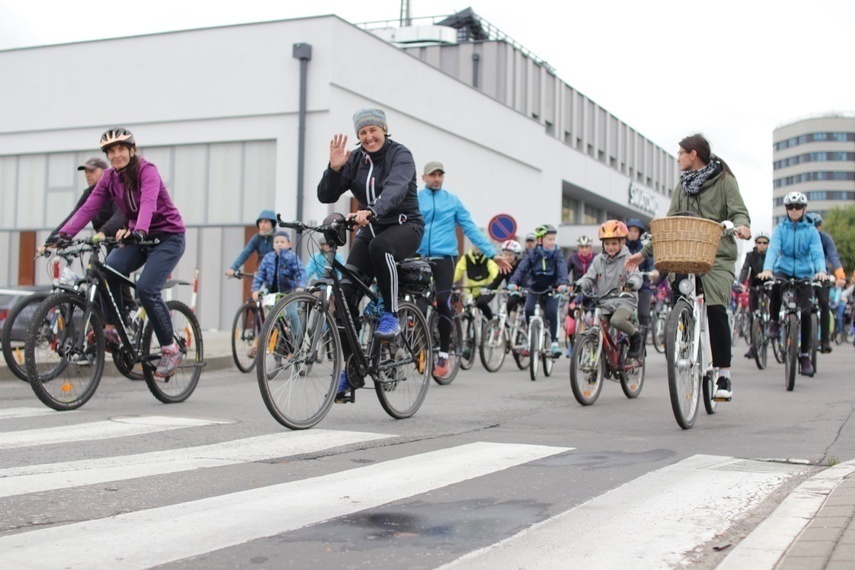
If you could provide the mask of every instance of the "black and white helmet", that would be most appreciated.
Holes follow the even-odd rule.
[[[806,195],[800,192],[791,192],[784,197],[783,203],[786,207],[793,204],[798,205],[807,206],[808,202]]]

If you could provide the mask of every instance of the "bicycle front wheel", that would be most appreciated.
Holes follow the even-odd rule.
[[[238,370],[244,373],[248,373],[252,371],[256,364],[257,341],[258,343],[257,333],[260,328],[260,316],[255,302],[247,302],[238,309],[233,322],[231,344],[233,359]]]
[[[479,352],[481,361],[484,368],[490,372],[498,372],[502,367],[507,351],[507,346],[508,340],[505,336],[505,332],[499,318],[495,317],[484,324],[480,341]]]
[[[698,412],[701,388],[700,381],[700,373],[696,364],[693,360],[695,342],[694,333],[695,323],[692,308],[685,299],[679,299],[670,314],[666,328],[666,355],[669,390],[673,413],[678,424],[682,429],[689,429],[694,425]]]
[[[48,293],[36,293],[22,299],[10,310],[3,323],[2,332],[2,350],[5,361],[10,370],[16,377],[25,382],[29,382],[25,364],[25,346],[27,338],[27,333],[32,318],[40,303],[44,301],[49,295]]]
[[[182,361],[171,376],[163,378],[155,376],[156,359],[160,354],[160,344],[153,330],[152,319],[148,318],[143,332],[142,355],[143,362],[147,363],[143,368],[146,383],[153,396],[162,403],[176,403],[185,401],[195,390],[202,372],[204,349],[201,328],[195,315],[186,304],[174,300],[166,302],[171,318],[173,331],[171,340],[177,347],[182,355]]]
[[[818,342],[819,344],[818,337],[819,320],[817,314],[812,312],[810,318],[811,327],[810,340],[810,346],[809,353],[814,372],[815,376],[818,371],[817,364]]]
[[[461,338],[462,342],[461,347],[460,368],[464,370],[468,370],[472,368],[475,361],[477,349],[476,330],[475,319],[470,315],[460,315],[455,319],[458,319],[460,324]]]
[[[442,385],[448,385],[455,379],[461,367],[461,338],[460,323],[459,319],[455,318],[452,321],[451,337],[448,352],[448,372],[444,375],[437,375],[431,370],[432,377],[437,384]],[[433,311],[428,326],[431,332],[432,346],[432,366],[437,363],[438,353],[441,349],[441,342],[438,327],[439,319],[445,317],[440,317],[438,313]]]
[[[588,332],[577,335],[572,354],[570,369],[570,378],[571,388],[576,399],[581,405],[586,406],[592,405],[598,398],[602,389],[604,374],[604,362],[602,355],[598,355],[598,349],[599,331],[595,327]]]
[[[294,430],[311,428],[323,419],[334,403],[341,373],[341,343],[336,325],[330,310],[323,310],[319,299],[308,293],[295,293],[282,298],[268,314],[260,334],[256,373],[261,394],[268,411],[280,424]]]
[[[529,363],[530,379],[536,382],[539,369],[540,360],[539,355],[541,336],[541,323],[534,319],[529,326]]]
[[[380,351],[379,376],[375,381],[375,390],[382,407],[394,419],[410,418],[420,407],[424,400],[429,386],[432,350],[430,333],[424,316],[415,304],[408,302],[400,302],[398,315],[401,332],[397,338],[391,341],[381,343]]]
[[[653,327],[652,342],[655,350],[660,354],[665,352],[665,348],[666,316],[663,315],[656,318]]]
[[[766,368],[768,357],[768,349],[769,341],[766,336],[765,329],[762,319],[755,317],[752,326],[751,343],[754,348],[754,358],[758,369],[762,370]]]
[[[791,314],[787,316],[785,328],[786,338],[785,365],[785,386],[787,391],[794,391],[796,376],[798,368],[799,342],[800,327],[796,315]]]
[[[25,353],[25,363],[31,387],[36,395],[45,405],[60,411],[76,409],[84,404],[94,395],[103,373],[105,357],[105,343],[103,327],[99,314],[93,311],[87,324],[83,319],[86,306],[85,300],[77,295],[62,292],[50,296],[40,305],[34,314],[28,331]]]
[[[550,377],[552,373],[554,364],[554,359],[551,353],[551,347],[552,339],[551,334],[545,330],[544,335],[545,338],[541,353],[541,360],[545,377]]]
[[[512,339],[512,347],[511,349],[514,360],[519,369],[522,370],[526,369],[529,365],[529,360],[530,356],[526,355],[523,351],[528,351],[528,346],[529,344],[526,331],[520,326],[518,326],[516,333]]]

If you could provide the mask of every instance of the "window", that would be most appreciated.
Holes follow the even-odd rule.
[[[603,216],[603,211],[599,209],[592,206],[586,204],[584,208],[583,220],[583,224],[588,225],[596,225],[601,223],[604,221]]]
[[[577,214],[579,210],[579,206],[578,201],[566,195],[562,196],[562,224],[577,224]]]

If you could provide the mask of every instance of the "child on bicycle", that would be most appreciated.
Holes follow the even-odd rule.
[[[508,289],[514,292],[522,283],[526,283],[530,293],[526,298],[525,313],[527,322],[533,317],[536,302],[542,306],[548,323],[552,341],[551,348],[552,358],[561,357],[561,350],[558,345],[558,298],[549,294],[549,288],[556,288],[562,293],[566,292],[568,284],[567,266],[561,253],[556,244],[557,232],[556,228],[548,224],[537,226],[534,233],[536,241],[535,247],[530,250],[511,277]]]
[[[630,347],[626,355],[627,359],[639,359],[642,349],[642,333],[632,320],[632,315],[637,306],[637,295],[616,297],[611,295],[625,289],[635,292],[641,287],[643,279],[636,266],[629,270],[624,265],[630,254],[626,241],[628,229],[624,223],[617,220],[608,220],[600,226],[598,236],[602,243],[603,252],[597,255],[585,275],[574,284],[583,291],[588,292],[595,288],[597,303],[604,314],[610,314],[610,325],[627,334],[630,339]]]
[[[226,275],[230,277],[234,276],[237,270],[250,258],[253,253],[257,253],[257,260],[259,265],[266,255],[274,251],[273,243],[276,224],[276,213],[271,209],[264,209],[259,215],[256,221],[256,225],[259,231],[251,238],[230,268],[226,271]]]
[[[286,231],[280,230],[273,237],[273,251],[264,256],[257,270],[251,287],[253,300],[257,301],[263,284],[269,293],[288,293],[302,290],[306,284],[306,273],[300,260],[290,249],[290,236]]]
[[[492,318],[492,311],[489,305],[492,295],[488,291],[482,296],[482,291],[495,281],[499,273],[499,267],[492,259],[487,257],[478,247],[472,247],[468,253],[459,259],[455,267],[453,283],[461,283],[471,291],[477,307],[488,321]]]

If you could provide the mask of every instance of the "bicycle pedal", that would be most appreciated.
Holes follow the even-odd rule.
[[[719,397],[715,397],[714,396],[713,401],[718,402],[729,402],[733,399],[731,398],[725,398]]]

